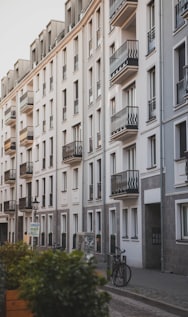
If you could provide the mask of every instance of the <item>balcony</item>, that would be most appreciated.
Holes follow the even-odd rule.
[[[127,40],[110,58],[110,78],[112,83],[115,84],[121,84],[131,76],[135,75],[138,70],[138,54],[139,56],[138,49],[138,41],[132,40]]]
[[[14,137],[12,137],[8,139],[4,142],[4,146],[5,154],[12,155],[16,153],[16,138]]]
[[[136,11],[138,0],[111,0],[110,3],[111,3],[110,8],[110,21],[111,25],[122,27],[124,27],[130,23]]]
[[[114,140],[123,141],[128,140],[136,136],[138,131],[138,107],[127,106],[115,114],[111,117],[111,139]]]
[[[22,113],[29,113],[33,110],[34,98],[34,92],[32,91],[27,91],[27,92],[23,94],[20,98],[20,109]]]
[[[63,147],[63,159],[64,163],[71,164],[79,163],[81,161],[82,157],[82,142],[80,141],[75,141],[73,142],[68,144],[64,146]]]
[[[7,213],[15,213],[16,211],[16,201],[14,200],[8,200],[10,201],[5,201],[4,204],[4,212]]]
[[[184,19],[188,19],[188,0],[180,0],[180,9],[181,15]]]
[[[33,174],[33,162],[27,162],[20,165],[20,177],[23,178],[31,178]]]
[[[126,198],[136,198],[138,197],[139,189],[139,171],[137,170],[128,170],[120,173],[115,174],[111,176],[111,197],[114,199],[118,199],[120,200]]]
[[[33,127],[27,127],[23,129],[20,132],[20,145],[25,146],[30,146],[33,142]]]
[[[16,169],[11,169],[6,171],[5,170],[4,176],[4,180],[6,184],[10,184],[15,183],[16,177]]]
[[[30,196],[26,197],[24,197],[19,199],[19,207],[20,211],[25,212],[23,211],[28,212],[26,211],[31,212],[32,210],[32,197]]]
[[[16,123],[16,107],[14,106],[12,106],[8,108],[5,112],[5,124],[8,125],[15,125]]]

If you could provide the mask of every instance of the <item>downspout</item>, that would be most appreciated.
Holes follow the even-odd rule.
[[[54,150],[52,151],[56,153],[55,171],[56,177],[56,192],[55,190],[56,196],[55,206],[56,220],[55,237],[55,241],[54,241],[57,245],[58,241],[58,211],[57,206],[58,206],[57,202],[58,192],[58,163],[57,156],[58,158],[57,151],[58,146],[57,148],[58,141],[57,143],[58,137],[58,106],[57,108],[58,100],[58,91],[57,87],[58,79],[58,56],[56,51],[56,74],[55,79],[56,99],[56,125],[55,129],[56,139],[56,151]],[[61,245],[61,241],[59,241],[60,243]]]
[[[161,0],[160,0],[159,5],[159,22],[160,50],[160,65],[159,70],[160,90],[160,101],[159,99],[160,105],[160,194],[161,198],[160,209],[161,232],[161,271],[164,272],[164,193],[165,187],[164,189],[163,175],[163,171],[164,159],[163,154],[164,156],[163,149],[163,120],[163,24],[162,5],[163,1]]]
[[[102,163],[103,169],[103,178],[102,189],[103,196],[102,194],[103,199],[102,201],[103,211],[103,215],[102,220],[103,218],[103,224],[102,226],[104,235],[102,241],[104,241],[104,253],[104,259],[106,259],[107,249],[107,227],[106,206],[106,154],[105,156],[106,150],[105,152],[106,146],[106,141],[105,137],[106,133],[106,101],[106,93],[105,89],[106,85],[106,75],[105,77],[106,69],[106,47],[105,38],[106,40],[105,33],[105,26],[104,24],[106,20],[105,15],[105,1],[102,1],[103,19],[103,23],[102,28],[103,26],[102,35],[102,40],[103,60],[103,75],[102,92],[103,100],[102,98],[103,113],[103,117],[102,143],[103,147],[102,156],[103,165]]]

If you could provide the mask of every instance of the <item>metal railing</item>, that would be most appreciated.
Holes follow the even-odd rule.
[[[115,72],[120,70],[121,68],[129,65],[130,66],[138,66],[138,58],[139,54],[138,49],[138,41],[136,40],[127,40],[110,58],[110,71],[111,77],[113,76]]]
[[[111,193],[112,195],[134,193],[138,193],[139,191],[139,171],[137,170],[128,170],[112,175],[111,178]]]

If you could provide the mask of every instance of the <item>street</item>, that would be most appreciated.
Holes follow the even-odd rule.
[[[176,315],[172,314],[160,309],[161,308],[151,306],[135,300],[129,298],[114,294],[110,292],[111,299],[110,306],[110,317],[178,317],[178,315]]]

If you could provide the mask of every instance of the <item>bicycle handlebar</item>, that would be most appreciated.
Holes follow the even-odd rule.
[[[117,246],[114,248],[117,249],[121,255],[122,254],[126,252],[125,248],[124,250],[119,249],[121,248]]]

